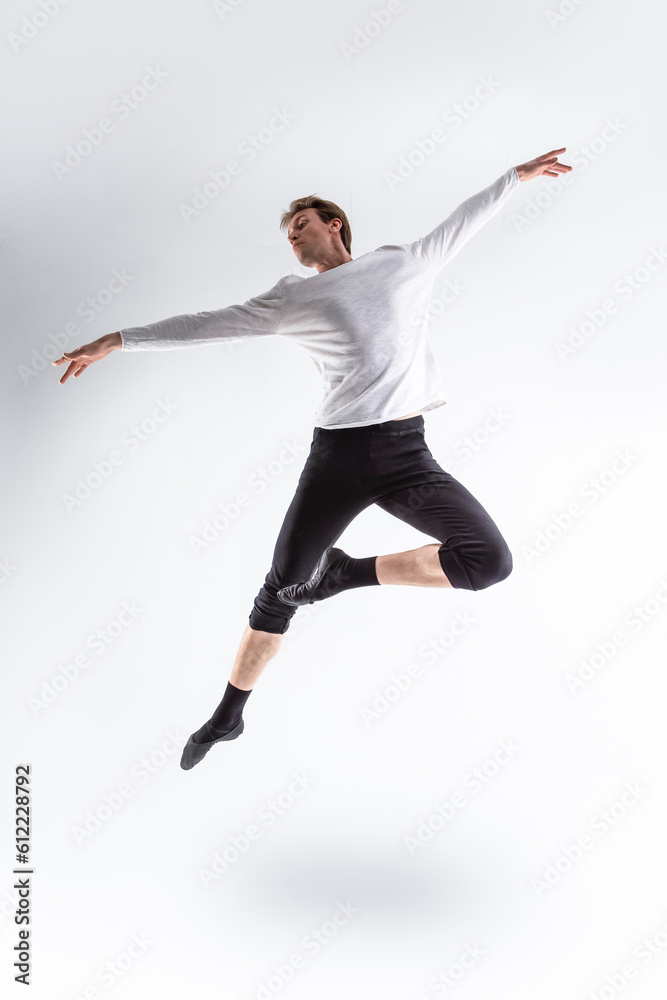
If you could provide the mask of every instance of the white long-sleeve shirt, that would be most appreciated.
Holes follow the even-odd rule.
[[[428,234],[410,243],[382,246],[328,270],[308,277],[285,275],[271,289],[242,303],[217,310],[176,316],[145,326],[120,330],[123,351],[183,348],[255,336],[286,336],[307,352],[324,381],[324,395],[315,415],[314,425],[330,429],[362,426],[432,409],[446,403],[442,376],[429,339],[427,311],[436,274],[502,206],[520,181],[514,166],[488,187],[466,200]]]

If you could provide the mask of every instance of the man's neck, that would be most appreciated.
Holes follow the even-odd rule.
[[[323,261],[319,262],[315,266],[319,274],[332,269],[352,260],[353,260],[350,254],[346,253],[343,255],[336,255]]]

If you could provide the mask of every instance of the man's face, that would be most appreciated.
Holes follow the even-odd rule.
[[[333,240],[339,241],[340,220],[328,223],[322,222],[315,208],[309,208],[297,212],[291,220],[287,237],[291,244],[295,255],[300,262],[307,267],[312,267],[321,262],[331,248]]]

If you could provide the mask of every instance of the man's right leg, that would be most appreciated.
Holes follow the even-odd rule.
[[[326,548],[333,544],[352,520],[372,502],[365,492],[366,435],[345,433],[346,437],[319,433],[314,435],[310,453],[300,477],[295,494],[286,513],[274,550],[271,567],[255,599],[224,696],[211,718],[188,741],[181,766],[190,767],[203,757],[205,751],[196,751],[192,744],[210,744],[227,733],[242,733],[242,713],[244,705],[267,662],[276,655],[297,608],[284,603],[277,595],[279,589],[309,577]],[[340,440],[344,447],[336,447]]]
[[[191,738],[194,743],[200,745],[208,743],[238,729],[238,735],[242,733],[241,720],[244,706],[257,680],[268,661],[275,656],[282,644],[282,635],[253,630],[248,624],[245,629],[241,642],[223,698],[211,717]]]
[[[241,642],[232,670],[230,681],[236,688],[245,691],[252,689],[269,660],[275,656],[282,645],[283,635],[253,629],[247,624]]]
[[[274,549],[271,567],[265,578],[264,583],[255,597],[249,619],[250,629],[281,635],[287,631],[297,608],[278,597],[279,591],[309,578],[317,566],[325,550],[334,544],[353,519],[374,501],[368,494],[367,460],[369,432],[363,428],[326,430],[317,427],[309,455],[298,483],[294,497],[287,511]]]

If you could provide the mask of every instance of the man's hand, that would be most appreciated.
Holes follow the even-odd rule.
[[[67,363],[69,366],[59,381],[62,385],[72,374],[76,377],[83,373],[93,362],[101,360],[114,350],[123,348],[120,332],[110,334],[105,335],[90,343],[70,352],[65,352],[61,358],[51,363],[56,366]]]
[[[516,166],[516,168],[520,181],[526,181],[542,175],[554,176],[571,171],[573,167],[558,162],[558,155],[566,150],[566,146],[560,149],[556,149],[542,155],[526,163]]]

